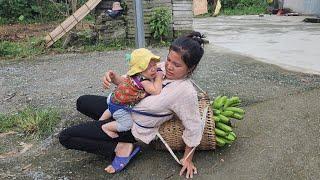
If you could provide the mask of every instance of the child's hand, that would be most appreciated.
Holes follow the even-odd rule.
[[[112,84],[115,77],[115,73],[111,70],[109,70],[109,72],[108,70],[102,78],[103,82],[103,86],[105,89],[109,89],[111,85]]]
[[[157,68],[157,75],[156,76],[161,78],[162,80],[164,78],[164,74],[162,70],[160,69],[159,71]]]

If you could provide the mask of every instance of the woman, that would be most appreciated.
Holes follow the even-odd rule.
[[[121,132],[118,138],[113,139],[104,133],[101,128],[102,125],[110,121],[95,121],[70,127],[61,132],[59,139],[61,144],[69,149],[75,149],[106,156],[112,156],[114,151],[116,155],[111,166],[105,169],[109,172],[117,172],[123,169],[130,160],[139,150],[132,145],[138,140],[148,144],[154,139],[160,125],[164,122],[172,118],[174,112],[182,122],[185,128],[182,138],[186,145],[184,155],[181,161],[183,166],[180,172],[180,176],[186,172],[186,178],[191,178],[198,172],[192,161],[193,153],[186,159],[184,158],[191,152],[192,148],[200,144],[202,133],[202,122],[200,116],[198,105],[197,93],[189,78],[196,68],[204,53],[202,35],[198,32],[193,32],[187,36],[178,38],[171,44],[165,65],[163,69],[165,73],[165,78],[163,82],[164,87],[159,95],[149,96],[144,99],[134,107],[135,110],[151,113],[148,115],[132,112],[132,116],[134,123],[131,131]],[[92,118],[97,120],[106,109],[106,97],[98,96],[86,95],[80,97],[77,102],[77,109],[82,113]],[[117,84],[120,77],[119,75],[109,76],[115,72],[108,71],[103,78],[103,84],[105,88],[109,88],[112,83]],[[159,116],[149,116],[151,115],[161,115]]]

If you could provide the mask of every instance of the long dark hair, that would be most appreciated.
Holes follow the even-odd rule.
[[[192,73],[196,68],[202,57],[204,53],[203,45],[204,43],[204,35],[198,32],[194,31],[189,34],[185,36],[181,37],[178,38],[173,41],[169,49],[169,51],[174,51],[180,54],[182,59],[185,63],[187,66],[189,70],[189,74],[193,74]]]

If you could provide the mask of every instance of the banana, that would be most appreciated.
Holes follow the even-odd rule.
[[[230,102],[229,102],[228,106],[227,106],[224,108],[234,106],[239,103],[241,103],[240,99],[238,99],[240,98],[235,96],[230,98]]]
[[[231,107],[237,107],[241,104],[241,100],[240,102],[232,104]]]
[[[233,129],[229,126],[223,123],[219,122],[217,122],[216,125],[218,128],[226,132],[231,132],[232,130]]]
[[[237,138],[236,134],[233,132],[228,133],[231,134],[233,137],[234,135],[235,140]]]
[[[228,118],[225,116],[221,114],[218,116],[220,120],[220,122],[227,123],[229,122],[229,118]]]
[[[235,139],[235,137],[231,134],[230,133],[226,136],[225,137],[226,139],[232,141],[236,140]]]
[[[224,143],[222,143],[217,141],[217,145],[220,147],[222,147],[226,144]]]
[[[231,116],[236,119],[241,120],[243,119],[243,115],[236,113],[235,113]]]
[[[221,113],[221,111],[216,109],[213,109],[213,110],[214,115],[220,115]]]
[[[218,136],[216,137],[228,144],[231,144],[233,141],[227,139],[224,137]]]
[[[220,129],[216,128],[214,130],[216,135],[218,135],[224,137],[228,135],[227,133]]]
[[[235,107],[228,107],[223,110],[227,111],[231,111],[235,113],[242,114],[246,113],[245,112],[243,109]]]
[[[213,116],[212,118],[215,122],[219,122],[220,120],[221,119],[217,116]]]
[[[222,105],[223,107],[226,102],[228,98],[227,96],[222,96],[221,101],[220,100],[221,105],[220,107],[221,109]]]
[[[232,102],[231,98],[229,99],[227,99],[223,107],[224,108],[225,108],[229,107]]]
[[[222,115],[228,117],[233,117],[231,116],[235,113],[233,111],[225,110],[226,111],[222,111],[221,114]]]
[[[213,102],[213,107],[212,105],[213,109],[219,109],[218,106],[218,104],[221,98],[221,96],[219,96],[215,98]]]
[[[227,98],[227,96],[223,96],[218,99],[217,100],[215,107],[215,109],[221,109],[219,108],[223,107],[224,104]]]
[[[219,144],[223,146],[224,146],[226,142],[221,138],[217,136],[216,137],[216,141],[219,146]]]

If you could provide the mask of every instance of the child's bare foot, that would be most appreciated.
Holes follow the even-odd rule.
[[[105,132],[108,136],[112,138],[116,138],[119,137],[118,133],[110,131],[105,131]]]
[[[111,174],[115,173],[115,170],[112,165],[107,166],[104,170],[108,173]]]

